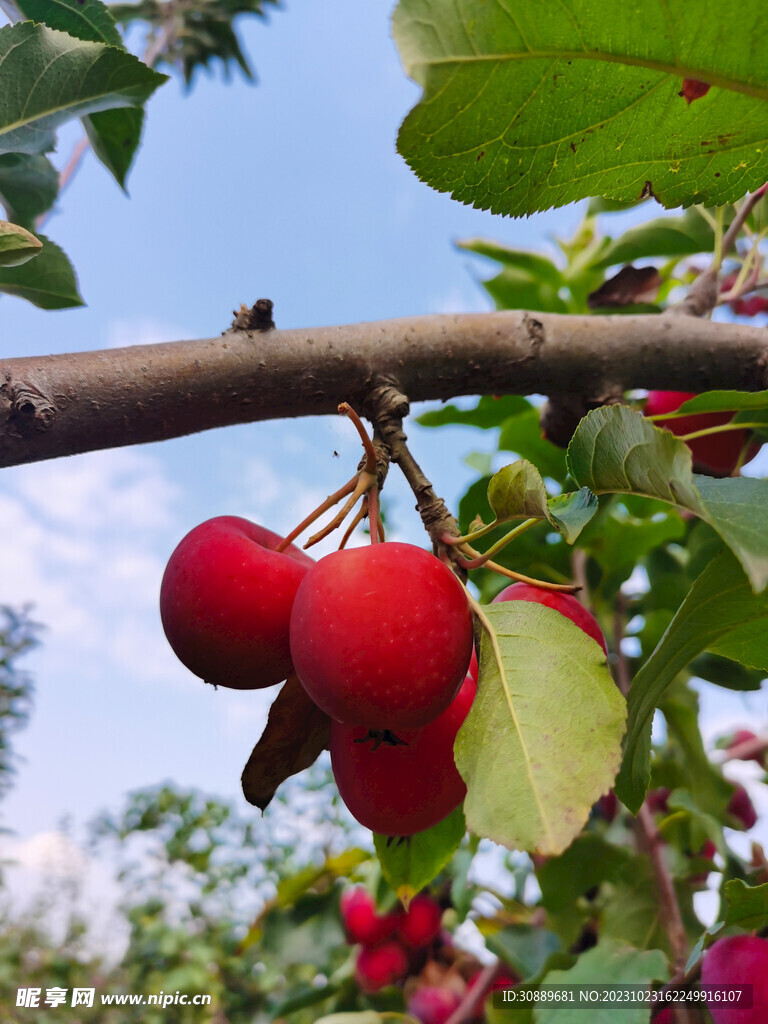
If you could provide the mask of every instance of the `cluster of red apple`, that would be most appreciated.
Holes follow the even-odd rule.
[[[382,834],[407,836],[436,824],[462,803],[466,789],[452,759],[455,736],[469,711],[477,689],[477,662],[474,651],[471,614],[465,590],[450,569],[433,555],[411,544],[389,542],[334,552],[316,562],[272,532],[243,519],[224,516],[201,523],[182,540],[169,559],[161,587],[161,618],[170,645],[186,667],[209,683],[243,689],[271,686],[295,671],[311,699],[331,717],[330,746],[333,772],[343,800],[360,824]],[[606,649],[596,620],[570,595],[517,582],[495,598],[541,602],[565,614]]]
[[[685,443],[691,451],[696,471],[719,476],[731,476],[738,465],[742,452],[749,442],[751,433],[748,429],[740,430],[735,429],[691,439]],[[662,418],[655,422],[657,426],[665,428],[677,436],[681,436],[730,423],[734,413],[726,412],[698,413],[666,420]],[[645,416],[655,416],[676,412],[684,402],[697,397],[696,393],[668,391],[649,391],[644,409]],[[762,444],[754,440],[746,450],[742,465],[754,459]]]
[[[455,1012],[467,991],[476,983],[482,966],[472,955],[460,952],[453,945],[450,934],[441,929],[442,907],[430,896],[422,893],[412,900],[407,911],[397,910],[383,914],[378,913],[373,898],[366,889],[358,887],[344,892],[339,906],[348,943],[360,946],[356,956],[355,976],[360,988],[368,994],[376,993],[388,985],[403,985],[408,1014],[423,1024],[444,1024]],[[505,968],[497,977],[495,987],[514,985],[517,979]]]

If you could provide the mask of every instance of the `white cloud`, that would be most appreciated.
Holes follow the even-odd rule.
[[[124,320],[115,320],[108,326],[106,348],[113,348],[160,343],[170,341],[183,340],[196,336],[185,328],[173,323],[147,318],[133,318]]]

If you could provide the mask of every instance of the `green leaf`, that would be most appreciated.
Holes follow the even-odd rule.
[[[619,264],[628,264],[640,259],[655,257],[681,257],[714,250],[714,233],[712,227],[697,209],[687,211],[682,217],[665,217],[651,220],[629,230],[608,245],[594,265],[600,269]]]
[[[493,241],[474,239],[456,243],[457,247],[494,260],[506,266],[515,268],[524,272],[532,279],[548,283],[557,290],[563,286],[563,276],[560,270],[547,258],[537,253],[527,250],[511,249]]]
[[[638,412],[621,405],[595,409],[581,420],[571,440],[567,454],[567,464],[573,479],[597,493],[615,492],[639,494],[658,499],[689,510],[711,525],[739,558],[757,592],[768,586],[768,518],[764,513],[768,498],[768,481],[745,477],[718,479],[692,473],[691,453],[686,445],[669,431],[656,428]]]
[[[42,244],[38,238],[24,228],[0,219],[0,267],[14,267],[25,263],[39,254]]]
[[[534,280],[527,274],[512,267],[505,267],[499,274],[481,283],[493,300],[496,308],[502,310],[510,309],[562,313],[568,312],[568,305],[551,285]]]
[[[567,909],[584,893],[601,882],[619,879],[632,857],[630,852],[604,840],[601,836],[593,833],[586,833],[576,839],[567,850],[558,857],[549,858],[539,868],[536,874],[542,893],[542,903],[545,908],[556,913]]]
[[[732,390],[709,391],[686,401],[676,411],[681,413],[751,410],[768,410],[768,391],[746,392]]]
[[[567,493],[553,497],[548,500],[548,519],[558,530],[563,536],[567,543],[573,544],[586,525],[591,521],[598,509],[598,498],[588,488],[582,487],[579,491]]]
[[[735,658],[737,652],[753,667],[768,667],[768,595],[754,595],[743,571],[731,553],[726,551],[713,560],[696,581],[677,612],[657,647],[635,676],[628,698],[628,718],[624,757],[615,789],[622,802],[635,813],[641,804],[648,786],[650,767],[649,755],[651,726],[654,712],[670,682],[704,649]]]
[[[514,849],[560,854],[580,831],[594,802],[611,787],[619,760],[626,706],[607,668],[605,657],[599,645],[558,611],[530,602],[504,602],[483,607],[483,626],[479,652],[480,678],[477,697],[456,739],[455,754],[457,768],[469,787],[464,807],[467,824],[472,831]]]
[[[691,672],[698,677],[725,688],[737,691],[755,691],[760,689],[765,675],[761,670],[750,669],[731,659],[705,652],[694,660],[689,667]]]
[[[0,152],[41,153],[53,148],[54,130],[67,119],[117,107],[140,107],[166,77],[150,69],[131,54],[103,44],[78,40],[66,34],[29,21],[0,28]]]
[[[47,158],[41,155],[32,155],[8,153],[0,156],[0,201],[5,207],[8,219],[29,229],[33,228],[36,218],[52,206],[58,193],[59,177],[56,169]]]
[[[733,879],[725,883],[725,897],[728,904],[724,924],[726,926],[737,926],[750,931],[764,928],[768,923],[768,883],[756,886],[749,886],[743,881],[739,879]]]
[[[0,291],[25,299],[43,309],[58,309],[69,308],[85,305],[79,290],[74,269],[64,251],[43,235],[38,235],[43,247],[33,263],[13,268],[8,267],[0,268]]]
[[[488,500],[497,522],[501,523],[516,519],[547,519],[564,537],[567,542],[572,544],[597,511],[598,504],[596,496],[586,487],[577,492],[548,498],[544,483],[538,470],[528,460],[522,459],[502,469],[492,477],[488,487]]]
[[[125,50],[124,45],[115,21],[106,5],[99,0],[15,0],[26,18],[47,24],[51,28],[66,32],[70,35],[86,41],[99,42]],[[140,141],[143,118],[143,109],[117,108],[100,112],[83,118],[83,124],[95,155],[110,171],[122,187]]]
[[[685,536],[686,523],[675,511],[667,510],[665,517],[657,520],[611,515],[601,521],[599,531],[593,536],[591,530],[588,545],[589,551],[606,572],[614,572],[626,566],[633,566],[655,548],[663,546],[671,541],[680,540]]]
[[[602,938],[598,945],[581,954],[575,966],[566,971],[551,971],[544,977],[544,985],[557,985],[644,984],[649,986],[652,981],[665,980],[670,976],[666,955],[658,949],[643,951]],[[575,1007],[545,1006],[538,1009],[536,1015],[537,1024],[584,1024],[584,1006],[573,1005]],[[649,1016],[648,1006],[642,1004],[621,1007],[621,1021],[625,1024],[647,1024]],[[615,1005],[590,1007],[589,1024],[616,1024],[617,1011]]]
[[[384,877],[406,907],[411,899],[422,889],[430,883],[448,863],[458,848],[466,832],[466,828],[462,808],[458,807],[437,825],[411,836],[407,843],[392,842],[392,838],[374,833],[374,844]]]
[[[520,216],[597,195],[617,200],[634,200],[652,193],[667,208],[694,203],[720,205],[738,199],[768,179],[768,104],[768,42],[763,31],[764,8],[761,0],[746,0],[739,8],[740,30],[733,33],[731,14],[719,0],[702,0],[693,6],[682,0],[648,0],[641,9],[604,0],[580,0],[542,5],[540,0],[500,0],[492,5],[479,0],[400,0],[393,17],[394,35],[407,73],[424,89],[421,100],[403,121],[397,147],[416,174],[431,186],[475,207]],[[681,94],[685,78],[711,83],[708,93],[690,104]]]
[[[528,980],[537,976],[550,958],[562,951],[562,943],[556,934],[543,928],[536,927],[526,924],[518,924],[506,927],[486,938],[488,948],[507,964],[512,967],[522,980]]]
[[[711,762],[705,749],[699,726],[699,695],[689,687],[677,686],[667,692],[660,706],[666,722],[669,736],[674,740],[682,752],[682,761],[689,779],[689,787],[697,809],[717,818],[722,816],[733,792],[733,787],[723,777],[721,773]],[[716,834],[708,834],[707,838],[721,840],[719,829]],[[676,806],[684,806],[683,802]]]
[[[448,425],[462,425],[478,427],[485,429],[497,427],[509,417],[524,412],[530,411],[532,407],[524,397],[512,395],[505,395],[498,398],[487,396],[481,397],[475,406],[469,409],[461,409],[451,403],[439,409],[429,410],[417,417],[417,421],[421,426],[432,427]]]

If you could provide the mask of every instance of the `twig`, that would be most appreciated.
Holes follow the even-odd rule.
[[[637,818],[640,842],[650,857],[656,879],[662,919],[668,936],[676,970],[684,972],[688,954],[688,942],[673,881],[664,857],[663,840],[655,825],[652,813],[644,803],[638,811]]]
[[[494,963],[488,965],[482,969],[475,982],[464,996],[460,1004],[447,1020],[445,1024],[466,1024],[483,1016],[482,1011],[483,1004],[488,994],[492,989],[503,968],[502,962],[498,960]]]
[[[762,199],[768,189],[768,182],[745,198],[724,235],[719,250],[715,253],[711,265],[696,278],[684,300],[667,311],[670,315],[681,314],[698,317],[703,317],[712,311],[717,304],[719,296],[718,289],[718,277],[723,259],[732,248],[747,218],[758,201]]]

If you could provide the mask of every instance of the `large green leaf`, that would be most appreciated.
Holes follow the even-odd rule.
[[[42,243],[30,232],[18,225],[0,220],[0,267],[13,267],[21,265],[38,255],[42,248]]]
[[[0,152],[41,153],[52,149],[55,129],[67,119],[117,107],[140,107],[166,77],[150,69],[131,54],[111,46],[76,39],[69,35],[30,21],[0,28]]]
[[[471,831],[514,849],[556,854],[563,851],[580,831],[594,802],[611,787],[619,761],[626,706],[607,668],[605,657],[599,645],[558,611],[530,602],[504,602],[483,607],[484,623],[479,651],[480,679],[477,696],[455,743],[456,764],[468,787],[464,812]]]
[[[650,776],[650,733],[654,711],[674,677],[705,649],[741,661],[750,667],[768,669],[768,594],[755,595],[739,564],[730,552],[725,551],[710,563],[692,587],[655,650],[635,676],[628,698],[628,718],[624,757],[615,788],[621,800],[635,813],[639,807],[647,789]]]
[[[0,155],[0,201],[5,207],[8,219],[29,229],[33,228],[35,219],[51,207],[58,193],[59,179],[57,170],[44,155],[10,154]]]
[[[649,986],[652,981],[668,979],[669,973],[667,958],[659,949],[642,951],[603,938],[596,946],[582,954],[574,967],[566,971],[551,971],[544,978],[544,985],[586,985],[591,986],[632,984]],[[575,1003],[573,1007],[560,1005],[541,1007],[536,1014],[537,1024],[584,1024],[585,1006]],[[588,1014],[589,1024],[616,1024],[617,1010],[615,1001],[599,1006],[591,1006]],[[621,1008],[619,1016],[623,1024],[648,1024],[649,1010],[645,1004],[628,1004]]]
[[[768,584],[768,517],[764,514],[768,500],[768,481],[751,478],[717,479],[693,474],[691,454],[686,444],[669,431],[656,428],[638,412],[621,405],[593,409],[579,424],[568,447],[567,464],[573,480],[599,494],[608,492],[633,493],[662,500],[692,512],[711,525],[739,558],[755,589],[761,592]]]
[[[24,17],[47,25],[82,40],[104,43],[121,49],[125,49],[114,19],[105,4],[98,0],[14,0]],[[144,112],[139,108],[117,108],[100,112],[83,118],[83,123],[95,154],[114,176],[120,185],[124,187],[126,175],[139,144]]]
[[[460,806],[435,826],[413,835],[404,843],[393,842],[391,837],[374,834],[374,843],[384,876],[391,887],[405,904],[434,879],[450,860],[464,837],[466,829],[463,813]]]
[[[750,930],[761,929],[768,925],[768,883],[751,887],[739,879],[733,879],[725,883],[725,895],[728,906],[724,923],[727,926],[736,926]]]
[[[549,857],[536,872],[542,895],[542,905],[549,911],[557,912],[566,910],[575,903],[578,897],[603,881],[613,881],[620,878],[632,858],[630,851],[608,842],[597,834],[588,832],[577,838],[560,857]]]
[[[58,246],[42,235],[38,235],[44,246],[33,262],[16,267],[0,267],[0,291],[23,298],[44,309],[57,309],[81,306],[84,302],[79,292],[77,281],[73,267],[65,254]]]
[[[739,32],[733,32],[732,12],[718,0],[648,0],[641,7],[605,0],[499,0],[401,0],[394,14],[394,34],[407,73],[424,89],[421,100],[403,121],[397,148],[421,180],[467,204],[519,217],[593,195],[631,201],[652,193],[666,207],[700,203],[718,205],[736,200],[768,179],[768,49],[762,0],[745,0],[739,7]],[[711,84],[707,94],[691,103],[682,95],[686,78]]]
[[[664,217],[651,220],[629,230],[609,243],[594,265],[603,269],[618,264],[632,263],[637,260],[655,257],[680,257],[714,250],[714,232],[711,225],[697,209],[687,211],[682,217]]]

